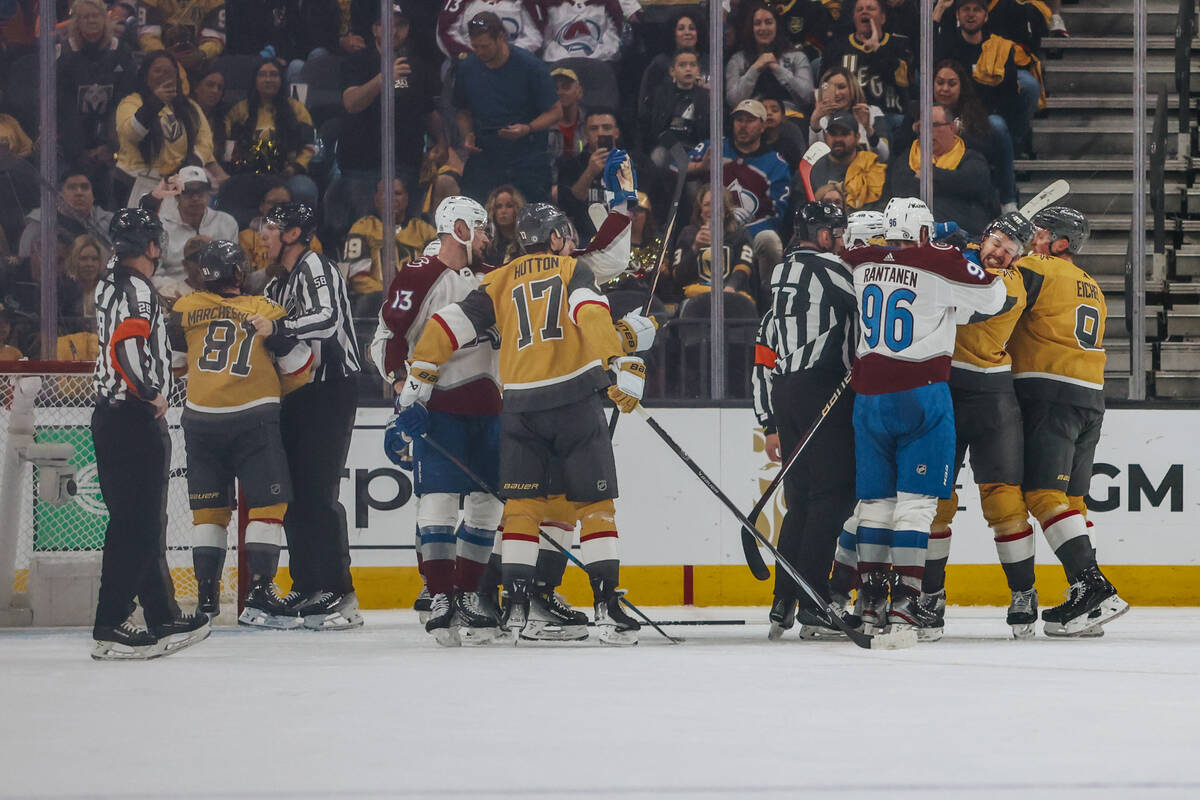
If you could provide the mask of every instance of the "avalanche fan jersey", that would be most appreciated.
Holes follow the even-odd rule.
[[[954,387],[977,391],[1012,391],[1011,357],[1007,349],[1008,343],[1026,305],[1026,290],[1019,269],[1006,270],[1002,277],[1006,292],[1005,300],[999,312],[990,316],[979,314],[972,315],[968,323],[957,326],[950,382]]]
[[[955,347],[956,313],[976,311],[991,315],[1001,309],[1005,296],[1004,283],[967,259],[953,246],[934,244],[898,249],[874,246],[856,247],[843,253],[843,260],[853,269],[855,290],[859,311],[857,358],[852,371],[852,386],[858,394],[877,394],[898,392],[948,380],[951,367],[951,355]]]
[[[209,292],[197,292],[178,298],[172,312],[173,324],[181,327],[186,340],[186,352],[175,352],[173,366],[189,373],[185,413],[209,416],[237,414],[279,404],[281,395],[306,383],[312,352],[306,344],[298,343],[276,363],[261,337],[247,330],[243,323],[250,315],[259,314],[276,321],[287,315],[283,308],[261,296],[239,296],[225,297]]]
[[[440,50],[453,61],[468,57],[472,52],[467,29],[468,21],[481,12],[493,12],[500,18],[505,30],[505,36],[508,43],[536,53],[542,49],[542,35],[537,23],[540,13],[539,0],[444,0],[437,19],[437,40]]]
[[[444,364],[452,353],[495,325],[500,335],[499,367],[505,411],[537,411],[565,405],[611,385],[606,370],[611,359],[622,354],[621,341],[613,326],[607,302],[597,289],[593,266],[602,275],[613,274],[615,265],[627,266],[630,252],[629,217],[611,212],[587,249],[577,257],[537,253],[524,255],[486,275],[479,288],[462,300],[435,313],[415,347],[412,359]]]
[[[1018,392],[1045,396],[1082,406],[1103,409],[1103,388],[1106,357],[1103,345],[1104,328],[1107,311],[1104,295],[1095,280],[1075,264],[1057,257],[1032,255],[1017,262],[1028,293],[1026,311],[1015,327],[1009,346],[1012,357],[1013,376]]]

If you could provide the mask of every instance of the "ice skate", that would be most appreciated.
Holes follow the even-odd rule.
[[[314,595],[305,603],[299,607],[298,612],[302,618],[304,627],[313,630],[340,630],[363,626],[363,619],[358,610],[357,596],[352,592],[342,595],[324,591]]]
[[[847,639],[846,634],[823,615],[815,610],[807,608],[800,608],[796,615],[796,620],[800,623],[799,638],[803,640],[828,640]]]
[[[1011,591],[1012,599],[1007,612],[1006,623],[1010,625],[1014,638],[1019,640],[1032,638],[1036,634],[1035,626],[1038,615],[1038,598],[1036,589],[1032,588],[1024,591]]]
[[[945,589],[931,594],[922,592],[915,602],[915,607],[914,611],[916,616],[918,641],[929,642],[940,640],[944,634],[944,616],[946,604]]]
[[[413,605],[413,610],[417,612],[419,621],[422,625],[426,623],[430,617],[431,599],[427,586],[423,584],[421,589]]]
[[[859,590],[859,599],[862,605],[861,614],[863,632],[867,634],[885,633],[888,622],[888,607],[889,579],[887,573],[878,571],[864,574],[861,579],[861,586]]]
[[[1123,614],[1129,609],[1129,605],[1117,595],[1116,589],[1103,575],[1097,566],[1092,566],[1082,572],[1070,587],[1067,602],[1042,612],[1043,630],[1050,636],[1073,636],[1093,627],[1102,625]]]
[[[628,615],[620,604],[620,597],[623,592],[615,591],[606,594],[605,598],[595,603],[595,622],[601,643],[610,645],[627,646],[638,644],[638,633],[641,624]]]
[[[504,592],[504,607],[501,619],[501,636],[514,642],[527,624],[530,608],[530,602],[526,592]]]
[[[535,593],[530,597],[528,617],[526,624],[520,631],[520,639],[527,641],[579,641],[588,638],[586,615],[570,607],[552,590],[546,589]]]
[[[456,605],[454,596],[446,593],[438,593],[432,597],[430,615],[425,625],[426,631],[432,634],[439,645],[446,647],[456,647],[462,644],[459,629]]]
[[[243,610],[238,619],[238,625],[283,630],[289,630],[302,627],[303,621],[295,609],[290,607],[278,596],[272,583],[262,582],[251,586],[245,598]]]
[[[197,602],[196,613],[207,615],[211,620],[220,614],[219,595],[219,580],[211,579],[197,579]]]
[[[211,633],[211,621],[206,614],[193,614],[181,616],[163,623],[148,626],[149,633],[157,639],[163,655],[170,655],[205,640]]]
[[[919,637],[922,624],[926,619],[918,603],[919,594],[915,589],[905,586],[895,586],[892,591],[892,598],[887,613],[887,628],[884,632],[896,633],[908,630],[917,631]],[[936,634],[930,633],[940,639],[940,630]],[[926,639],[932,641],[937,639]]]
[[[490,606],[480,593],[472,592],[459,592],[456,597],[457,617],[460,638],[464,644],[482,645],[494,641],[500,631],[498,616],[492,610]]]
[[[96,626],[93,630],[93,637],[95,641],[91,656],[94,660],[147,660],[160,657],[166,654],[156,637],[145,629],[127,620],[116,627]]]
[[[785,632],[793,627],[796,616],[797,600],[776,596],[773,601],[769,614],[770,626],[768,633],[768,640],[776,641],[783,637]]]

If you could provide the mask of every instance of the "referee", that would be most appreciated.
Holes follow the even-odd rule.
[[[766,451],[773,461],[789,456],[850,369],[855,343],[857,308],[852,272],[835,254],[847,222],[842,210],[827,203],[808,202],[795,214],[795,235],[784,262],[775,267],[770,281],[771,303],[758,332],[753,380],[756,413],[766,435]],[[855,476],[852,392],[847,387],[783,481],[787,509],[779,539],[779,550],[818,593],[828,600],[828,579],[839,534],[854,505]],[[770,638],[777,639],[794,624],[800,590],[786,571],[776,570]],[[802,613],[801,636],[818,635],[829,630],[820,617]]]
[[[357,407],[356,375],[361,367],[346,284],[336,266],[308,247],[317,226],[315,211],[307,204],[290,201],[269,210],[262,233],[270,261],[281,265],[285,272],[268,282],[264,293],[289,313],[277,323],[256,314],[248,320],[264,335],[270,335],[278,323],[284,334],[309,344],[313,352],[313,381],[282,398],[280,423],[295,495],[284,518],[293,588],[285,600],[300,614],[306,627],[319,630],[343,629],[363,625],[351,577],[346,512],[339,500],[341,479],[348,453]]]
[[[165,420],[170,360],[165,321],[150,279],[163,253],[164,231],[158,219],[146,210],[129,208],[117,212],[109,227],[114,256],[97,285],[95,300],[100,351],[95,374],[97,401],[91,424],[99,483],[108,512],[92,657],[98,660],[147,659],[170,654],[207,637],[211,630],[207,615],[182,615],[174,597],[174,588],[165,557],[166,497],[171,448]],[[147,629],[130,622],[135,596],[143,608]]]

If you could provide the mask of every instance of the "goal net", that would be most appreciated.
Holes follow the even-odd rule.
[[[0,571],[0,607],[29,607],[32,564],[41,556],[96,558],[102,549],[108,516],[98,481],[90,424],[94,403],[93,362],[0,362]],[[187,492],[187,464],[180,418],[186,381],[176,381],[169,393],[168,427],[172,448],[168,487],[166,553],[178,600],[184,611],[191,611],[196,601],[196,587],[191,558],[192,525]],[[237,518],[230,526],[221,597],[223,610],[237,611]]]

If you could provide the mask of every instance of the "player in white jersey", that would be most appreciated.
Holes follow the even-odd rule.
[[[950,246],[931,243],[935,221],[925,204],[916,198],[893,198],[884,210],[886,246],[861,246],[846,251],[842,257],[852,267],[859,308],[859,339],[851,383],[857,395],[854,412],[857,507],[846,528],[857,531],[863,625],[870,633],[891,626],[915,627],[928,539],[938,500],[951,494],[955,443],[953,409],[948,384],[956,332],[956,314],[964,320],[977,311],[990,315],[1000,309],[1006,296],[1003,283]]]

